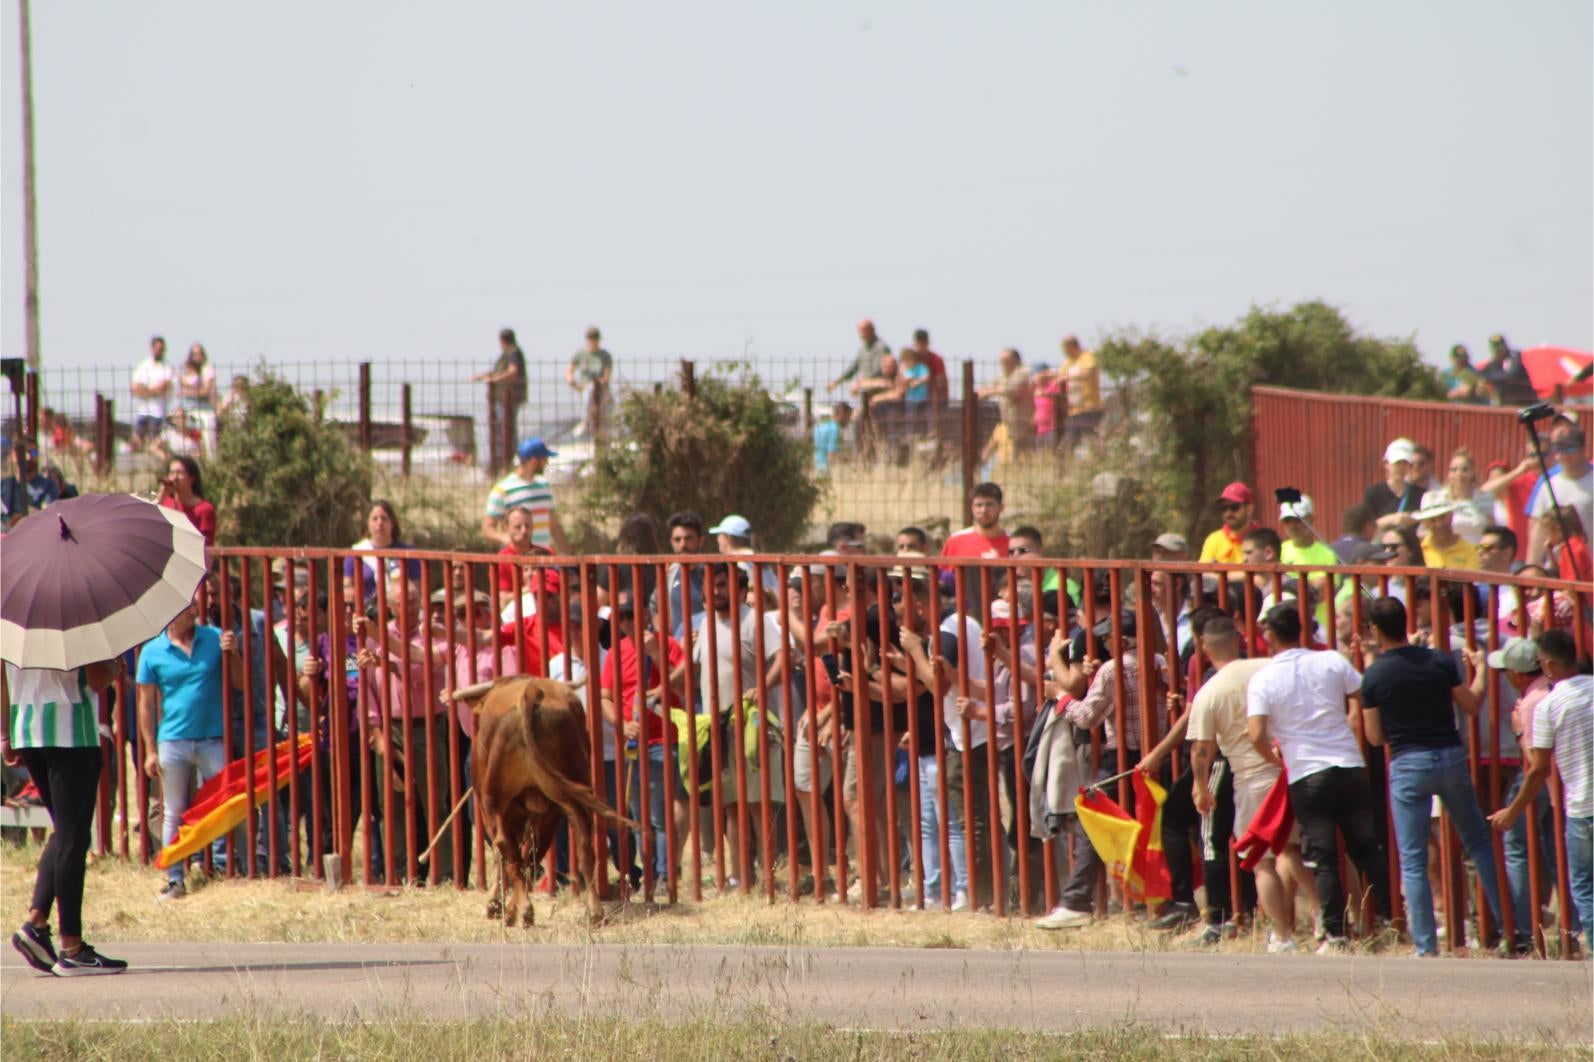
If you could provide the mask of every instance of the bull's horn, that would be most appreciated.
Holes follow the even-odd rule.
[[[453,692],[452,699],[456,701],[468,701],[477,700],[486,696],[496,683],[490,681],[459,689]]]

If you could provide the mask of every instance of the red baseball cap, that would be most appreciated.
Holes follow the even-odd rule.
[[[1239,504],[1251,504],[1254,499],[1253,493],[1249,487],[1242,482],[1235,481],[1226,486],[1220,494],[1218,500],[1222,502],[1229,502]]]

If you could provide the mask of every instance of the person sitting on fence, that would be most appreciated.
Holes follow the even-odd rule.
[[[530,437],[520,443],[517,452],[519,464],[492,487],[487,498],[482,524],[482,538],[508,546],[509,536],[505,522],[510,512],[518,508],[526,508],[532,516],[531,541],[533,545],[549,548],[560,554],[569,552],[569,548],[558,514],[554,493],[545,476],[549,460],[559,454],[549,449],[541,437]]]
[[[141,450],[162,431],[168,412],[168,405],[174,377],[171,367],[166,361],[166,342],[162,336],[153,336],[150,341],[150,356],[136,367],[132,375],[131,386],[135,416],[131,448]]]
[[[1453,346],[1450,353],[1450,367],[1441,374],[1441,386],[1445,389],[1446,397],[1452,401],[1467,403],[1483,403],[1487,401],[1487,385],[1478,371],[1471,365],[1469,352],[1466,346],[1458,343]]]
[[[1067,422],[1064,428],[1064,444],[1070,447],[1099,432],[1104,416],[1104,404],[1101,392],[1100,369],[1094,352],[1083,348],[1077,336],[1067,335],[1061,343],[1065,361],[1060,371],[1066,380],[1067,408]]]
[[[235,375],[231,380],[228,393],[223,397],[217,415],[222,416],[242,417],[247,413],[248,405],[249,379],[246,375]]]
[[[518,438],[518,419],[527,396],[527,371],[525,359],[513,330],[506,327],[499,332],[500,354],[491,369],[472,377],[472,382],[487,384],[489,409],[488,428],[489,450],[489,466],[495,471],[507,463],[507,453],[500,453],[505,432],[507,412],[508,438]]]
[[[1044,450],[1054,449],[1057,441],[1057,403],[1066,401],[1063,370],[1055,370],[1042,362],[1034,366],[1031,378],[1033,410],[1032,420],[1036,446]]]
[[[565,372],[567,384],[573,389],[586,392],[585,413],[584,420],[577,430],[578,434],[587,434],[598,441],[606,434],[613,370],[613,356],[601,345],[601,333],[597,326],[590,326],[585,333],[583,346],[572,355]]]
[[[846,430],[852,419],[852,407],[847,401],[835,403],[829,416],[822,413],[813,428],[813,439],[815,470],[820,475],[829,475],[833,463],[845,445]]]
[[[1000,374],[997,381],[979,388],[976,393],[980,399],[995,398],[998,403],[1000,420],[982,451],[980,459],[982,463],[994,460],[1001,464],[1011,463],[1018,455],[1031,449],[1034,441],[1032,383],[1029,371],[1023,366],[1021,353],[1016,348],[1004,348],[999,355]]]

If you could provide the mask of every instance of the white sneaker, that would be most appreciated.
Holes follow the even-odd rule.
[[[1322,944],[1317,950],[1316,955],[1326,955],[1343,954],[1349,951],[1349,942],[1347,938],[1330,936],[1326,938]]]
[[[1069,928],[1078,928],[1090,924],[1093,920],[1093,914],[1089,912],[1078,911],[1070,909],[1065,906],[1059,906],[1046,916],[1036,921],[1036,927],[1045,930],[1057,930]]]
[[[1293,939],[1282,939],[1270,931],[1266,949],[1268,954],[1281,954],[1294,953],[1298,951],[1298,946]]]
[[[962,891],[956,892],[950,908],[951,912],[959,912],[967,910],[969,906],[969,900],[966,892]]]

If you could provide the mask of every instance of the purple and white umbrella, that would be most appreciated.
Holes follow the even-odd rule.
[[[68,670],[116,657],[159,633],[191,600],[206,571],[205,540],[185,514],[127,494],[101,495],[62,500],[21,520],[0,542],[0,657],[18,667]]]

